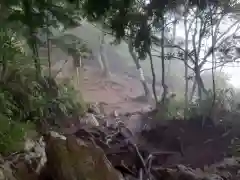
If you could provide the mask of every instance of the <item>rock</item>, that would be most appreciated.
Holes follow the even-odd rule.
[[[18,163],[14,165],[14,176],[15,176],[17,180],[38,180],[38,173],[33,169],[35,168],[32,168],[34,164],[35,163],[31,163],[31,164],[24,161],[19,161]]]
[[[4,180],[5,178],[4,174],[2,170],[0,170],[0,180]]]
[[[27,139],[25,143],[25,148],[26,154],[24,154],[24,159],[26,163],[30,164],[34,162],[35,162],[36,166],[34,168],[35,172],[38,173],[39,173],[44,166],[47,160],[46,158],[45,147],[45,142],[43,141],[43,137],[41,137],[38,141],[34,141],[30,139]],[[56,136],[57,136],[56,133],[52,132],[51,133]]]
[[[34,141],[30,139],[26,139],[24,146],[24,150],[28,152],[32,150],[34,148],[35,144],[35,142]]]
[[[16,179],[13,174],[13,172],[10,166],[10,163],[8,162],[6,162],[0,166],[0,180],[16,180]]]
[[[90,104],[88,110],[89,113],[97,114],[101,114],[101,112],[98,106],[99,106],[98,103],[93,103],[95,104]]]
[[[113,112],[113,117],[117,118],[119,115],[117,111],[115,109]]]
[[[46,138],[46,153],[48,161],[47,160],[47,165],[46,169],[47,173],[51,178],[61,180],[74,180],[78,179],[87,180],[122,180],[123,178],[121,174],[116,170],[108,160],[105,155],[102,149],[92,144],[94,143],[85,142],[80,139],[78,139],[74,136],[70,136],[65,140],[53,137],[51,135]]]
[[[100,125],[94,114],[88,113],[87,113],[84,118],[80,119],[80,124],[82,124],[94,126],[99,126]]]
[[[59,138],[63,140],[66,140],[66,137],[62,135],[61,135],[58,133],[54,131],[50,131],[51,136],[57,138]]]

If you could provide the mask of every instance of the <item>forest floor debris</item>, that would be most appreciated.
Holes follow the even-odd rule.
[[[120,120],[113,126],[99,125],[101,126],[94,126],[90,123],[80,127],[74,131],[65,133],[63,132],[59,134],[55,132],[48,133],[48,137],[54,141],[60,143],[54,147],[58,149],[63,146],[63,154],[67,151],[72,151],[77,152],[85,148],[91,147],[91,151],[86,150],[86,157],[77,155],[73,159],[72,152],[66,153],[63,160],[58,158],[63,158],[61,154],[53,153],[54,148],[50,148],[51,153],[46,148],[41,145],[42,149],[46,149],[47,157],[43,152],[40,158],[36,147],[41,141],[35,144],[33,148],[22,154],[16,154],[8,158],[3,159],[1,163],[1,167],[9,166],[9,162],[14,173],[18,177],[24,173],[33,171],[24,179],[35,178],[39,180],[51,180],[53,176],[63,180],[76,176],[88,176],[89,173],[83,173],[82,165],[77,163],[79,161],[88,163],[90,168],[91,162],[89,158],[95,160],[99,159],[100,168],[110,168],[109,171],[102,170],[101,172],[93,168],[87,170],[91,174],[96,173],[101,173],[90,177],[85,177],[91,180],[95,180],[100,174],[107,179],[111,179],[114,175],[115,179],[126,179],[133,180],[137,179],[142,180],[152,179],[175,180],[226,180],[235,180],[240,178],[240,158],[227,156],[230,152],[229,148],[233,138],[239,136],[236,132],[225,135],[226,129],[221,126],[216,127],[210,126],[201,126],[197,119],[188,121],[178,120],[174,120],[163,123],[164,125],[159,124],[157,128],[147,131],[134,133],[126,127],[119,116]],[[45,158],[47,158],[47,164],[41,165],[42,171],[37,170],[40,163]],[[97,158],[90,152],[95,152],[102,155]],[[68,149],[68,142],[75,144]],[[65,163],[66,167],[59,166],[64,162],[69,162]],[[45,136],[44,140],[45,144],[49,143]],[[6,170],[1,170],[0,175]],[[77,160],[71,163],[71,159]],[[31,161],[25,157],[30,157]],[[106,172],[103,176],[102,172]],[[51,143],[50,146],[55,146]],[[34,159],[34,152],[36,155]]]

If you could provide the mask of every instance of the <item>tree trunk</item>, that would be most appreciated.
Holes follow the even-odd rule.
[[[36,76],[38,79],[41,75],[41,66],[39,57],[37,44],[35,35],[34,34],[33,32],[31,35],[31,41],[30,39],[31,43],[31,47],[33,55],[35,70],[36,68]]]
[[[211,70],[212,74],[212,84],[213,94],[212,101],[212,105],[210,113],[210,116],[213,116],[214,114],[214,110],[216,98],[216,86],[214,70],[216,69],[215,56],[215,51],[213,51],[212,54],[212,66]],[[216,36],[214,36],[213,23],[213,17],[212,13],[210,13],[211,19],[211,31],[212,41],[212,45],[213,47],[215,43],[216,45]]]
[[[185,106],[184,107],[184,118],[186,118],[188,113],[188,103],[189,105],[188,94],[189,85],[188,74],[188,36],[187,21],[187,17],[188,16],[184,15],[184,22],[185,38],[185,43],[184,60],[184,67],[185,83],[185,87],[184,102]],[[186,12],[187,7],[187,3],[186,5],[185,10]]]
[[[175,44],[176,34],[176,28],[177,22],[176,21],[177,19],[176,14],[177,13],[173,12],[174,16],[174,20],[175,22],[173,24],[173,32],[172,43]]]
[[[81,71],[81,67],[76,67],[76,73],[77,83],[77,87],[80,87],[80,83]]]
[[[39,78],[41,75],[41,68],[40,59],[39,59],[37,43],[36,38],[36,30],[37,30],[35,26],[34,25],[33,19],[31,19],[32,11],[32,6],[31,1],[25,0],[23,2],[23,8],[24,16],[29,18],[29,21],[27,22],[29,39],[28,40],[28,44],[29,44],[32,51],[33,61],[34,59],[34,64],[36,71],[36,78]]]
[[[205,95],[205,97],[208,93],[204,86],[203,80],[202,80],[199,67],[197,66],[199,65],[195,65],[195,78],[198,88],[198,96],[200,101],[203,100],[203,95]]]
[[[47,29],[46,27],[47,33],[47,49],[48,61],[48,65],[49,75],[48,73],[49,77],[53,76],[51,74],[51,43],[50,36],[49,27],[49,23],[48,16],[47,16],[47,21],[46,19],[47,22],[46,23]],[[46,15],[49,15],[47,13],[46,13]]]
[[[149,55],[151,68],[152,76],[153,80],[152,78],[152,88],[155,101],[155,102],[157,106],[158,100],[156,92],[156,77],[154,68],[152,56],[151,51],[148,52]]]
[[[140,80],[142,84],[144,89],[145,97],[149,98],[150,96],[150,92],[148,88],[147,83],[145,79],[143,69],[141,67],[139,60],[136,55],[133,49],[132,43],[132,39],[130,37],[129,39],[128,46],[129,52],[135,64],[137,69],[139,72],[140,76]]]
[[[1,75],[1,80],[5,80],[4,79],[7,72],[8,63],[7,58],[6,60],[4,53],[6,52],[3,52],[2,61]]]
[[[78,53],[78,49],[77,51],[75,48],[71,54],[73,59],[73,62],[74,70],[76,74],[75,73],[77,80],[77,87],[78,89],[80,85],[81,69],[81,55],[79,51]]]
[[[166,98],[168,91],[167,93],[167,88],[168,88],[165,82],[165,60],[164,53],[165,55],[164,48],[164,38],[165,36],[164,29],[163,27],[161,34],[161,57],[162,73],[162,84],[163,92],[161,98],[161,103],[163,108],[165,106],[165,102]],[[162,16],[161,18],[163,23],[162,26],[164,27],[165,25],[164,21],[164,17]]]
[[[192,89],[190,96],[190,98],[189,102],[192,102],[193,101],[193,97],[195,93],[197,84],[196,85],[196,80],[194,77]]]
[[[51,41],[49,37],[49,32],[47,32],[47,49],[48,59],[48,63],[49,77],[53,76],[51,74]]]
[[[106,55],[104,49],[105,44],[104,37],[105,35],[103,31],[100,37],[100,47],[99,52],[100,56],[99,56],[101,68],[103,75],[103,76],[108,77],[110,77],[110,73],[111,75],[109,68]]]

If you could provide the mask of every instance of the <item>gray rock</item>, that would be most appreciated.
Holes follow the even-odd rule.
[[[0,180],[16,180],[16,179],[13,174],[13,172],[10,166],[10,162],[5,162],[4,164],[0,165]]]
[[[99,126],[100,125],[94,114],[88,113],[81,119],[80,120],[80,124],[94,126]]]

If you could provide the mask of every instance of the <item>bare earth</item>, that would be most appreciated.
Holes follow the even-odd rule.
[[[82,71],[80,77],[80,89],[86,102],[97,102],[102,104],[104,111],[106,115],[110,114],[114,111],[116,111],[120,114],[125,113],[130,113],[148,110],[150,106],[149,103],[137,100],[135,98],[143,95],[143,89],[141,84],[139,80],[135,78],[129,77],[124,73],[115,75],[117,74],[112,73],[111,77],[107,78],[102,76],[99,66],[95,63],[87,62]],[[52,75],[61,70],[57,77],[61,79],[70,78],[74,76],[76,77],[76,72],[74,66],[73,68],[72,59],[64,54],[61,54],[61,60],[59,57],[60,52],[55,52],[52,58],[57,59],[52,67]],[[58,55],[56,58],[54,55]]]
[[[157,128],[141,134],[141,139],[145,138],[142,143],[149,151],[154,151],[177,152],[166,160],[160,162],[165,162],[165,165],[182,164],[189,165],[202,168],[206,165],[212,164],[222,160],[226,156],[231,153],[232,140],[237,137],[238,139],[240,138],[239,131],[234,132],[228,129],[224,126],[214,127],[216,126],[202,126],[202,119],[195,118],[188,121],[176,120],[168,121],[170,120],[155,119],[161,122]],[[100,68],[95,64],[96,60],[85,64],[85,71],[81,71],[79,88],[85,100],[89,102],[98,102],[103,104],[105,113],[110,115],[115,109],[119,114],[128,112],[130,113],[144,111],[150,107],[149,103],[138,101],[135,99],[143,94],[143,90],[139,80],[136,78],[130,78],[124,74],[124,70],[128,69],[116,65],[116,68],[123,73],[117,75],[116,69],[112,70],[112,74],[110,78],[106,78],[101,75]],[[71,78],[72,76],[76,76],[76,71],[74,70],[71,58],[63,55],[59,55],[59,52],[56,52],[56,63],[52,68],[53,71],[58,71],[63,66],[64,66],[57,78]],[[153,117],[155,115],[147,114],[140,119],[139,114],[128,117],[125,122],[127,127],[134,133],[141,130],[141,123],[149,117]],[[237,125],[236,129],[240,129]],[[129,158],[129,154],[127,154],[127,158]],[[64,62],[68,59],[67,63]],[[121,157],[122,160],[125,157]]]
[[[89,66],[85,67],[84,78],[82,82],[83,86],[81,87],[83,95],[85,100],[89,102],[97,102],[101,103],[104,107],[104,113],[109,114],[116,110],[119,114],[126,113],[131,113],[135,112],[144,111],[151,106],[146,102],[141,102],[134,100],[135,98],[143,95],[143,90],[139,80],[122,75],[118,75],[112,74],[110,78],[103,77],[98,69]]]

